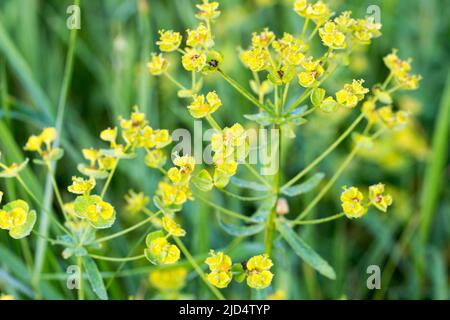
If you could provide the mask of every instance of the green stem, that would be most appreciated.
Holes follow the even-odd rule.
[[[172,77],[168,72],[164,72],[164,75],[172,82],[178,87],[182,90],[186,90],[188,89],[179,82]]]
[[[110,172],[108,176],[107,180],[104,185],[102,189],[100,197],[103,199],[106,193],[112,179],[118,166],[119,160],[120,159],[116,159],[116,162],[114,166]]]
[[[105,242],[124,235],[148,223],[154,218],[162,212],[158,210],[158,212],[154,214],[146,219],[128,228],[116,233],[101,238],[96,240],[95,242],[100,243]]]
[[[233,79],[227,75],[221,70],[219,69],[218,71],[221,76],[234,88],[257,107],[269,113],[271,113],[271,112],[265,105],[261,103],[249,92]]]
[[[93,258],[93,259],[106,261],[117,262],[133,261],[143,259],[145,259],[145,255],[144,254],[136,256],[123,258],[110,257],[106,256],[97,255],[89,253],[89,256]]]
[[[194,196],[211,207],[223,213],[235,218],[240,219],[247,222],[252,222],[254,223],[255,221],[249,217],[222,207],[216,204],[197,194]]]
[[[321,190],[316,196],[308,205],[298,216],[294,221],[299,221],[303,218],[310,213],[310,212],[315,206],[322,198],[336,181],[349,164],[356,154],[359,148],[356,145],[340,166],[333,176],[329,181]]]
[[[255,177],[256,178],[261,182],[267,187],[270,189],[272,189],[272,187],[269,182],[260,175],[251,165],[247,163],[243,163],[243,164]]]
[[[58,187],[53,170],[52,171],[52,166],[50,162],[47,162],[47,166],[51,180],[52,186],[53,186],[53,190],[57,199],[57,201],[64,216],[66,221],[70,220],[69,219],[66,211],[64,206],[64,202],[63,201],[60,193]]]
[[[306,220],[287,222],[291,225],[306,225],[319,224],[327,222],[340,218],[344,216],[344,213],[339,213],[328,217],[317,219],[310,220]]]
[[[79,280],[78,296],[78,300],[84,300],[84,288],[83,277],[83,273],[82,268],[83,270],[82,263],[82,257],[78,256],[77,259],[77,264],[79,272],[79,277],[78,282]]]
[[[331,145],[321,154],[304,169],[295,176],[284,185],[280,190],[283,191],[291,186],[304,176],[327,156],[349,135],[364,117],[361,113],[352,123],[338,138],[335,142]]]
[[[201,268],[185,246],[184,245],[182,241],[177,237],[173,237],[174,240],[188,260],[196,272],[197,272],[204,282],[215,296],[220,300],[225,300],[225,298],[219,290],[211,284],[209,282],[205,274]]]
[[[248,197],[242,196],[226,190],[225,189],[221,189],[219,188],[218,190],[229,196],[233,197],[242,201],[257,201],[266,199],[270,197],[272,195],[267,195],[255,197]]]

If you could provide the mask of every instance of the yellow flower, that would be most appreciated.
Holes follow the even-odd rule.
[[[206,21],[215,19],[219,16],[221,12],[217,10],[219,6],[219,2],[210,2],[210,4],[207,0],[202,3],[195,6],[199,9],[199,11],[196,16],[198,19]]]
[[[190,114],[195,118],[201,118],[209,115],[215,112],[222,104],[220,99],[215,91],[207,93],[206,99],[204,95],[194,96],[194,100],[188,107]]]
[[[99,157],[99,151],[95,149],[91,148],[87,149],[82,149],[82,153],[84,158],[89,161],[92,167],[95,166],[95,163]]]
[[[4,164],[0,162],[0,168],[4,170],[0,170],[0,177],[5,178],[11,178],[15,177],[23,170],[24,170],[29,161],[30,160],[26,159],[21,163],[20,164],[14,163],[10,164],[12,165],[7,166]]]
[[[148,247],[145,252],[150,257],[151,261],[155,261],[160,264],[172,264],[178,261],[180,257],[180,251],[177,246],[169,243],[165,237],[158,237],[148,241]]]
[[[117,131],[117,127],[113,127],[115,128],[110,128],[103,130],[100,134],[100,138],[105,141],[110,142],[112,148],[114,148],[116,145]]]
[[[371,99],[369,99],[363,103],[361,110],[364,115],[368,121],[368,122],[373,124],[374,123],[377,121],[377,113],[375,110],[375,102]]]
[[[182,36],[179,32],[175,32],[172,30],[164,31],[166,30],[161,30],[159,31],[160,35],[160,39],[156,43],[159,47],[161,51],[165,52],[169,52],[177,50],[180,45],[182,40]]]
[[[380,210],[384,212],[386,212],[388,207],[392,204],[393,200],[391,195],[389,194],[385,194],[385,185],[381,183],[379,183],[369,187],[369,199],[374,206]]]
[[[112,218],[114,213],[114,208],[108,203],[104,201],[100,201],[89,205],[87,209],[87,216],[88,220],[95,222],[97,222],[99,219],[108,220]]]
[[[275,34],[267,28],[266,28],[259,34],[255,32],[252,35],[252,46],[255,47],[267,48],[272,42],[275,38]]]
[[[317,85],[317,79],[323,74],[324,70],[321,64],[320,60],[315,60],[311,57],[308,58],[303,60],[302,59],[301,66],[306,70],[304,71],[299,73],[298,77],[299,79],[299,84],[304,87],[308,88]]]
[[[366,45],[370,44],[372,38],[380,37],[381,33],[379,30],[381,29],[381,24],[375,22],[374,17],[367,17],[364,19],[353,20],[350,28],[353,37],[356,42],[360,44]]]
[[[356,22],[356,20],[352,18],[351,17],[351,11],[344,11],[339,16],[334,19],[334,21],[338,26],[344,30],[349,30]]]
[[[147,153],[145,159],[145,164],[150,167],[153,168],[158,168],[162,167],[165,163],[167,159],[167,158],[162,150],[158,149],[155,149],[148,152]]]
[[[104,201],[100,196],[94,195],[83,195],[77,197],[74,202],[74,214],[78,217],[82,219],[86,219],[94,228],[99,229],[103,229],[111,227],[115,221],[115,212],[114,207],[110,204]]]
[[[158,185],[156,193],[159,197],[160,196],[162,201],[165,206],[177,205],[181,205],[187,201],[188,199],[192,199],[192,194],[190,190],[188,185],[180,185],[182,186],[176,185],[178,186],[162,181]]]
[[[297,0],[294,4],[294,11],[301,16],[305,18],[313,20],[317,25],[321,25],[328,19],[330,15],[330,11],[329,7],[320,0],[313,4],[307,4],[307,1]]]
[[[269,53],[266,48],[257,47],[241,52],[240,57],[245,66],[254,72],[261,71],[267,69],[270,65],[270,57]]]
[[[182,172],[182,173],[186,173],[189,174],[194,170],[195,166],[195,160],[192,156],[186,155],[182,156],[176,156],[173,161],[174,164],[179,167]]]
[[[20,239],[25,237],[29,235],[36,221],[36,212],[32,210],[31,212],[28,205],[24,200],[15,200],[5,205],[0,211],[0,229],[8,230],[11,237],[15,239]]]
[[[202,70],[206,63],[206,57],[205,53],[196,49],[190,48],[186,48],[186,52],[182,57],[182,64],[184,68],[188,71],[196,71],[198,72]]]
[[[153,53],[152,52],[151,61],[147,63],[147,67],[151,75],[159,75],[163,73],[167,70],[169,66],[169,62],[164,58],[162,54],[157,55]]]
[[[43,142],[40,136],[31,135],[27,141],[25,146],[23,150],[41,153],[42,152],[41,147]]]
[[[177,291],[184,287],[187,274],[186,268],[181,267],[173,268],[163,270],[155,270],[150,273],[149,280],[152,286],[157,289],[161,291]]]
[[[209,282],[218,288],[224,288],[228,286],[232,279],[231,267],[232,263],[231,258],[227,255],[222,252],[218,252],[217,255],[212,249],[209,256],[204,262],[208,265],[211,272],[208,274],[207,278]]]
[[[166,215],[162,218],[162,224],[164,229],[170,234],[177,237],[181,237],[186,235],[186,231],[178,224],[175,221],[175,220],[170,217]]]
[[[247,284],[252,288],[259,289],[263,289],[267,287],[271,284],[273,278],[273,274],[269,271],[273,264],[270,258],[266,255],[259,255],[251,258],[247,261],[246,268],[248,273],[247,280]]]
[[[11,295],[2,295],[4,294],[0,295],[0,300],[15,300],[15,297]]]
[[[346,47],[345,36],[341,31],[339,31],[335,23],[330,21],[329,21],[321,28],[319,30],[319,34],[322,41],[325,46],[335,49],[342,49]]]
[[[123,198],[125,198],[127,205],[126,203],[125,211],[134,215],[135,214],[139,213],[143,208],[145,208],[149,201],[149,197],[145,196],[146,195],[142,192],[137,193],[132,190],[129,190],[129,193]]]
[[[360,218],[366,213],[367,209],[362,203],[363,198],[363,194],[355,187],[351,187],[349,188],[345,188],[340,197],[342,203],[342,207],[345,215],[349,218]]]
[[[345,84],[343,89],[336,93],[336,99],[338,103],[345,107],[350,108],[354,108],[358,102],[364,99],[364,95],[369,91],[368,89],[363,87],[364,80],[353,80],[352,84]]]
[[[89,194],[90,191],[95,187],[96,183],[95,179],[91,176],[88,181],[84,179],[79,177],[72,177],[72,183],[73,184],[68,187],[68,191],[75,194]]]
[[[56,138],[57,137],[57,133],[55,128],[51,127],[43,129],[43,130],[40,135],[41,140],[47,145],[50,150],[50,146]]]
[[[214,43],[210,37],[210,34],[208,29],[204,24],[200,24],[196,29],[192,30],[188,29],[187,32],[188,35],[186,43],[189,46],[193,47],[200,46],[208,48],[213,46]]]
[[[313,74],[314,73],[308,72],[301,72],[298,74],[299,84],[302,86],[306,88],[313,87],[317,82],[316,83],[316,79]]]

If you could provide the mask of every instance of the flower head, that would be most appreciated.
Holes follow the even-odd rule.
[[[165,230],[170,234],[177,237],[181,237],[186,235],[186,231],[178,224],[176,223],[174,219],[173,219],[167,215],[165,215],[162,219],[162,223],[164,230]]]
[[[196,5],[196,6],[199,10],[199,11],[196,16],[198,19],[206,21],[215,19],[219,16],[221,12],[218,10],[219,4],[218,2],[210,2],[207,0],[200,4]]]
[[[159,31],[160,35],[160,39],[156,43],[159,47],[161,51],[165,52],[169,52],[177,50],[180,45],[182,40],[182,36],[179,32],[175,32],[172,30],[164,31],[166,30],[161,30]]]
[[[319,30],[319,34],[322,41],[325,46],[335,49],[342,49],[346,47],[345,37],[344,33],[339,30],[337,26],[334,22],[329,21],[321,28]]]
[[[22,200],[15,200],[5,205],[0,211],[0,229],[8,230],[11,237],[15,239],[20,239],[25,237],[29,235],[36,221],[36,212],[32,210],[30,211],[28,204]]]
[[[364,96],[369,90],[362,86],[365,80],[355,80],[350,84],[345,84],[343,89],[336,93],[336,99],[338,103],[345,107],[350,108],[354,108],[359,101],[363,100]]]
[[[124,197],[127,204],[126,203],[125,211],[133,215],[138,213],[144,208],[145,208],[149,201],[149,197],[145,196],[146,195],[142,192],[137,193],[132,190],[129,190],[129,193]]]
[[[151,60],[147,63],[147,67],[151,75],[159,75],[163,73],[168,69],[169,65],[169,63],[165,57],[161,54],[158,55],[154,53],[152,53]]]
[[[269,271],[273,265],[272,260],[266,255],[259,255],[253,257],[249,259],[246,265],[247,270],[248,274],[247,279],[247,284],[252,288],[259,289],[263,289],[267,287],[271,284],[273,278],[273,274]]]
[[[213,46],[214,43],[210,36],[210,33],[208,29],[204,24],[200,24],[196,29],[192,30],[188,29],[187,32],[188,36],[186,42],[187,45],[191,47],[204,47],[208,48]]]
[[[345,215],[349,218],[360,218],[366,213],[367,209],[362,203],[363,198],[363,194],[359,190],[358,188],[354,187],[345,188],[340,197],[342,203],[342,207]]]
[[[198,72],[202,70],[206,63],[206,55],[204,52],[194,48],[186,48],[186,52],[182,57],[182,64],[184,68],[188,71],[196,71]]]
[[[99,229],[103,229],[111,227],[115,221],[115,211],[113,206],[107,202],[103,200],[100,196],[94,195],[83,195],[76,198],[74,202],[74,212],[76,216],[82,219],[86,219],[94,228]]]
[[[177,246],[170,243],[168,241],[165,237],[159,237],[156,233],[152,233],[147,236],[146,242],[147,246],[145,250],[145,254],[148,260],[156,264],[172,264],[178,261],[180,257],[180,251]]]
[[[223,252],[219,252],[215,253],[212,249],[209,256],[204,262],[208,265],[211,272],[208,274],[207,278],[209,282],[218,288],[224,288],[228,286],[232,279],[231,267],[232,263],[231,259],[227,254],[226,256]]]
[[[188,107],[190,114],[195,118],[201,118],[209,115],[215,112],[222,104],[220,99],[215,91],[207,93],[206,99],[204,95],[194,96],[194,100]]]
[[[379,183],[369,187],[369,199],[371,203],[372,204],[381,211],[386,212],[388,207],[392,204],[393,200],[391,195],[389,194],[385,194],[385,185],[381,183]]]
[[[86,195],[95,187],[96,183],[95,179],[92,176],[88,179],[84,179],[80,177],[72,177],[72,183],[73,184],[68,187],[68,191],[75,194],[84,194]]]

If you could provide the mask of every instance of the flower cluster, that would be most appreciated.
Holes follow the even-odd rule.
[[[259,289],[263,289],[267,287],[271,284],[274,275],[269,271],[273,265],[271,259],[266,255],[260,255],[252,257],[245,263],[237,263],[233,265],[230,257],[222,252],[215,253],[212,249],[209,256],[204,262],[209,266],[210,272],[207,277],[209,282],[218,288],[226,288],[234,277],[237,282],[241,282],[245,279],[247,279],[247,285],[252,288]]]
[[[146,240],[146,247],[147,247],[144,251],[145,256],[151,263],[156,264],[172,264],[178,261],[180,257],[180,252],[179,248],[175,245],[170,243],[166,238],[171,235],[169,234],[165,236],[162,231],[156,231],[147,235]]]
[[[244,161],[248,154],[249,148],[246,131],[240,124],[237,123],[232,126],[224,128],[221,132],[213,134],[211,141],[211,147],[214,154],[213,159],[215,167],[214,176],[213,174],[214,185],[219,188],[223,188],[228,184],[231,177],[236,174],[238,163]]]
[[[364,95],[370,91],[367,88],[363,87],[364,80],[355,80],[350,84],[345,84],[343,89],[336,93],[336,99],[339,104],[347,108],[354,108],[358,103],[360,101],[364,99]]]
[[[383,212],[386,212],[388,207],[392,204],[393,200],[391,195],[385,193],[385,188],[384,184],[378,183],[380,184],[373,185],[369,187],[369,201],[364,203],[364,197],[362,192],[358,188],[354,187],[349,188],[345,187],[340,197],[341,203],[343,210],[344,214],[349,218],[359,218],[363,216],[371,205],[374,205],[375,207]]]
[[[405,60],[401,60],[397,55],[397,50],[393,49],[392,53],[388,54],[384,59],[384,62],[390,71],[398,87],[399,87],[405,90],[415,90],[418,88],[421,77],[420,75],[412,74],[410,73],[411,69],[411,59]]]
[[[201,118],[206,117],[215,112],[222,104],[220,99],[215,91],[207,93],[206,99],[204,95],[194,95],[192,103],[188,107],[190,114],[195,118]]]
[[[23,200],[15,200],[4,205],[2,209],[0,209],[0,229],[7,230],[12,238],[16,239],[20,239],[25,237],[29,235],[33,228],[36,221],[36,213],[34,210],[30,210],[29,205]],[[4,193],[0,192],[0,202],[1,202],[3,194]]]

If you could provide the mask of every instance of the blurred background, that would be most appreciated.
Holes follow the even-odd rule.
[[[395,106],[410,111],[413,119],[407,128],[379,141],[373,151],[360,154],[315,210],[314,214],[321,217],[339,212],[341,185],[367,186],[379,182],[385,182],[395,201],[388,215],[371,210],[363,219],[355,221],[343,220],[316,226],[302,227],[301,234],[335,269],[338,277],[334,282],[321,276],[305,264],[282,242],[276,242],[276,265],[274,282],[266,293],[287,299],[449,299],[450,225],[450,169],[447,156],[450,100],[449,64],[450,52],[450,0],[337,1],[328,0],[334,11],[352,10],[355,17],[364,17],[369,4],[380,8],[383,35],[364,50],[355,52],[348,67],[328,81],[325,87],[333,92],[353,78],[364,78],[368,87],[384,80],[388,73],[381,59],[394,48],[399,49],[399,57],[413,59],[413,72],[424,76],[418,91],[395,94]],[[102,146],[97,134],[103,129],[116,123],[120,115],[128,116],[134,105],[139,105],[154,128],[193,128],[193,122],[186,109],[186,101],[177,97],[177,88],[165,79],[149,76],[146,67],[160,28],[181,31],[196,27],[195,4],[200,1],[182,0],[81,0],[81,24],[74,52],[74,64],[63,121],[61,143],[66,152],[57,169],[57,178],[67,202],[72,198],[64,191],[82,158],[81,148]],[[66,26],[67,8],[73,2],[58,0],[0,0],[0,149],[3,163],[20,162],[25,156],[22,147],[29,135],[55,123],[63,78],[70,33]],[[292,0],[220,0],[222,14],[213,27],[216,37],[216,48],[224,54],[223,70],[247,87],[252,75],[238,60],[238,49],[249,45],[252,32],[268,27],[280,37],[284,31],[299,34],[304,21],[292,10]],[[43,249],[37,237],[15,242],[2,230],[0,236],[0,292],[25,299],[35,298],[31,284],[38,271],[42,298],[69,299],[76,297],[66,286],[66,267],[74,262],[62,260],[59,247],[48,247],[42,259],[33,261],[36,252]],[[143,298],[210,298],[210,292],[186,264],[187,277],[175,290],[166,290],[148,280],[153,268],[143,261],[123,265],[104,263],[100,265],[112,299]],[[300,127],[286,163],[284,180],[290,178],[324,150],[345,129],[355,116],[354,111],[330,115],[314,114],[306,125]],[[147,168],[142,161],[123,161],[113,181],[108,197],[118,210],[119,218],[113,229],[118,230],[143,218],[123,213],[125,195],[130,188],[152,196],[160,176],[159,172]],[[185,242],[193,254],[204,254],[211,248],[222,248],[234,239],[221,230],[211,209],[196,201],[184,206],[182,224],[188,232]],[[225,104],[215,115],[221,124],[248,123],[244,116],[255,109],[216,74],[205,78],[205,89],[216,89]],[[22,176],[40,198],[46,197],[46,179],[44,171],[31,164]],[[351,138],[343,144],[316,168],[329,178],[350,149]],[[105,252],[113,256],[125,256],[141,236],[142,230],[115,241]],[[246,240],[232,252],[233,258],[243,260],[262,251],[262,239],[258,236]],[[213,200],[235,210],[250,215],[257,208],[214,192]],[[12,180],[1,179],[0,187],[5,193],[4,202],[27,196]],[[371,265],[381,266],[382,282],[380,290],[368,290],[366,268]],[[249,298],[253,295],[247,287],[235,283],[223,291],[226,298]],[[182,70],[176,54],[172,54],[170,71],[181,83],[189,83],[190,75]],[[302,210],[314,194],[288,201],[292,217]],[[32,251],[27,254],[23,241],[28,241]],[[290,100],[301,91],[291,90]],[[318,41],[313,50],[324,50]],[[30,268],[38,262],[40,268]]]

